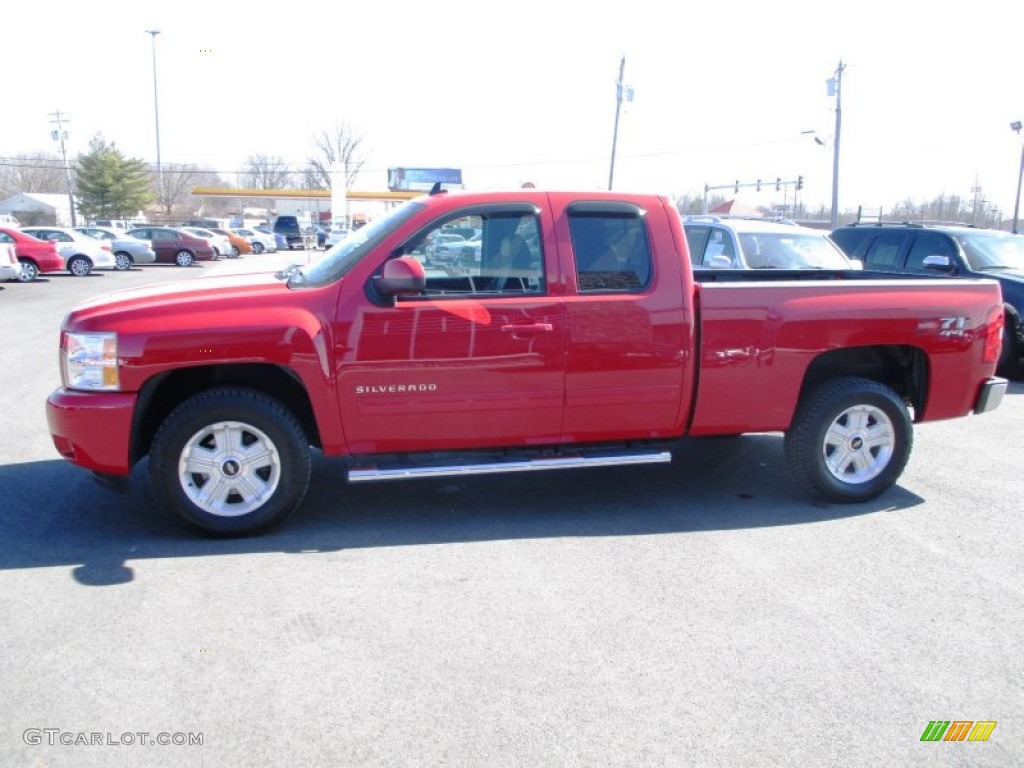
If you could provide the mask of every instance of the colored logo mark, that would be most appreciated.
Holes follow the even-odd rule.
[[[922,741],[987,741],[997,724],[997,721],[930,721],[920,739]]]

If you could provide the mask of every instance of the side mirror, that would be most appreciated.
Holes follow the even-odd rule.
[[[390,260],[385,263],[381,274],[373,278],[375,290],[381,295],[392,297],[402,295],[419,294],[425,292],[426,282],[425,272],[421,263],[413,257],[407,256],[401,256]]]
[[[929,255],[924,258],[922,264],[924,268],[939,271],[951,271],[953,267],[949,257],[944,255]]]

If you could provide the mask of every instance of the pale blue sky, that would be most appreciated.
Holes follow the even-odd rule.
[[[296,4],[293,8],[236,3],[56,1],[43,6],[19,3],[5,11],[5,104],[0,121],[0,156],[52,148],[48,113],[59,109],[71,114],[71,152],[81,151],[96,131],[132,156],[155,161],[151,40],[144,30],[156,28],[162,161],[208,164],[229,177],[251,153],[275,154],[301,166],[314,133],[343,120],[362,135],[368,163],[358,188],[383,189],[388,165],[462,167],[467,187],[492,188],[533,181],[542,187],[598,189],[607,186],[619,59],[626,55],[626,79],[637,95],[621,117],[615,178],[618,189],[700,194],[705,184],[805,176],[804,202],[830,203],[835,100],[827,97],[825,84],[841,57],[845,63],[840,179],[840,208],[889,206],[904,199],[923,200],[942,192],[970,197],[976,180],[990,202],[1011,215],[1022,142],[1008,124],[1024,118],[1023,7],[986,0],[951,8],[924,2],[834,4],[797,1],[669,4],[640,0],[614,7],[588,2],[524,0],[501,4],[452,0]],[[772,203],[773,192],[740,194],[752,203]],[[816,129],[829,146],[819,147],[804,131]]]

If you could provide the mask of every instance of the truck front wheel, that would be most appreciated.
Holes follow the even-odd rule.
[[[893,390],[872,380],[851,377],[831,380],[811,391],[799,404],[792,424],[785,436],[784,447],[788,467],[796,479],[817,495],[829,500],[843,502],[863,502],[878,496],[894,484],[901,474],[909,458],[913,440],[912,422],[905,404]]]
[[[157,432],[150,450],[149,476],[151,488],[159,504],[194,529],[217,536],[247,535],[265,530],[281,522],[300,505],[309,484],[311,464],[307,438],[295,416],[277,401],[259,392],[241,388],[220,388],[193,395],[170,413]]]

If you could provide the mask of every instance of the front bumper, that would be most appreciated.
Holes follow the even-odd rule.
[[[991,377],[981,384],[975,403],[973,412],[976,414],[982,414],[996,409],[1000,404],[1008,386],[1008,380],[998,377]]]
[[[128,475],[131,469],[130,454],[133,415],[138,393],[110,392],[83,392],[59,388],[48,397],[46,405],[46,416],[52,439],[57,450],[64,458],[75,464],[94,471],[117,475]]]

